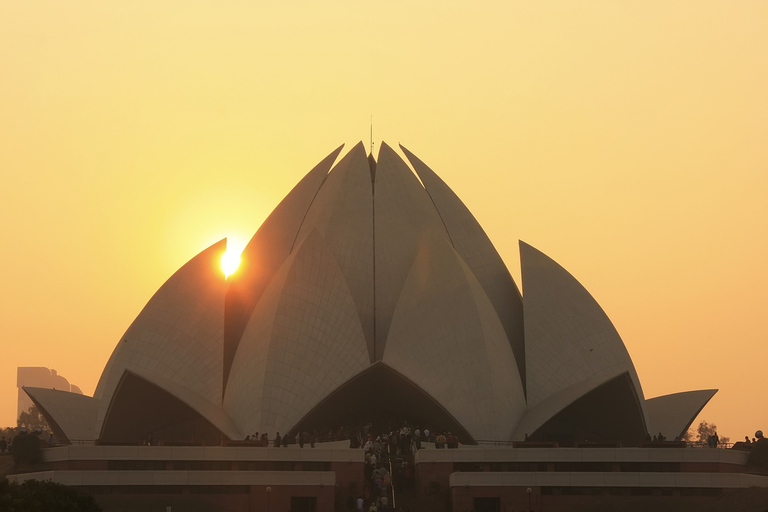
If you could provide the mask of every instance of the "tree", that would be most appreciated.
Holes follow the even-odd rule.
[[[42,481],[30,480],[20,484],[12,483],[2,480],[0,484],[0,510],[11,512],[28,512],[45,511],[68,512],[101,512],[101,508],[92,496],[70,487],[48,481]]]
[[[37,409],[35,405],[33,405],[26,411],[21,413],[17,421],[18,427],[25,427],[31,431],[32,431],[39,427],[42,431],[49,431],[51,430],[47,422],[41,412]]]
[[[19,430],[19,427],[7,427],[0,429],[0,436],[6,437],[6,441],[11,440],[12,440],[14,436],[18,434]]]
[[[717,433],[717,426],[713,423],[709,423],[704,420],[702,420],[699,424],[696,430],[690,429],[683,435],[683,440],[697,445],[708,446],[710,437]],[[719,443],[724,444],[729,442],[729,438],[725,437],[719,436]]]
[[[31,464],[35,464],[41,461],[41,454],[39,437],[37,432],[28,432],[22,431],[13,438],[13,449],[12,454],[14,461],[17,466],[24,467]]]

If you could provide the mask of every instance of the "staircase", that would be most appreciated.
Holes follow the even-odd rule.
[[[415,474],[414,453],[406,453],[390,458],[390,472],[393,476],[390,502],[394,505],[394,510],[398,512],[444,512],[450,509],[447,502],[448,496],[444,489],[432,494],[424,494],[419,491]]]

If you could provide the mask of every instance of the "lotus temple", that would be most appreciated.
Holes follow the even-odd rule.
[[[219,265],[226,239],[196,255],[164,283],[117,342],[93,396],[42,388],[23,388],[54,430],[57,446],[43,450],[42,462],[10,476],[9,480],[49,479],[91,491],[106,510],[204,510],[317,512],[354,510],[360,496],[367,510],[372,491],[364,450],[355,445],[353,437],[405,428],[411,437],[418,428],[420,449],[395,453],[384,443],[386,471],[393,476],[386,507],[399,510],[500,512],[530,510],[576,511],[602,500],[708,500],[734,489],[768,485],[768,477],[748,473],[744,451],[688,448],[679,440],[717,390],[695,390],[647,399],[626,347],[613,324],[586,288],[552,258],[520,241],[521,283],[516,283],[487,235],[461,200],[425,163],[401,145],[403,157],[383,143],[376,159],[360,142],[345,154],[340,146],[312,169],[277,206],[243,250],[240,269],[226,278]],[[425,429],[457,438],[459,449],[437,449]],[[309,433],[314,445],[299,443]],[[284,441],[275,447],[277,432]]]

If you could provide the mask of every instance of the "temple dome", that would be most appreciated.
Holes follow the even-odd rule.
[[[373,418],[391,418],[458,432],[463,442],[530,439],[569,441],[608,439],[630,444],[640,442],[650,423],[640,380],[619,334],[596,301],[574,277],[541,252],[521,242],[523,295],[483,229],[458,197],[428,166],[401,145],[408,163],[384,142],[376,160],[359,143],[341,158],[340,146],[308,173],[272,212],[243,251],[240,269],[226,279],[216,265],[227,243],[220,241],[191,260],[162,286],[118,342],[92,398],[77,399],[94,428],[77,427],[78,435],[92,431],[102,442],[130,442],[153,432],[165,438],[217,443],[222,435],[233,440],[255,432],[288,433],[361,424]],[[653,402],[653,421],[672,432],[687,427],[693,419],[679,412],[667,414],[667,404],[682,402],[686,411],[697,414],[715,392],[701,392]],[[78,423],[66,418],[66,408],[53,405],[59,395],[35,391],[33,398],[61,432]]]

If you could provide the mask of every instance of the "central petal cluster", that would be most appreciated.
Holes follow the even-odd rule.
[[[439,405],[475,439],[507,439],[525,411],[525,394],[520,369],[524,368],[521,296],[495,249],[470,213],[434,173],[406,151],[426,189],[396,152],[383,143],[375,166],[367,157],[361,143],[357,145],[328,172],[340,148],[311,171],[278,206],[243,252],[241,270],[234,276],[228,291],[224,341],[224,407],[243,431],[292,429],[321,402],[372,365],[381,365],[410,383],[409,395],[400,402],[416,399],[419,390]],[[387,390],[371,388],[371,409],[380,408]],[[348,405],[362,411],[363,403]]]

